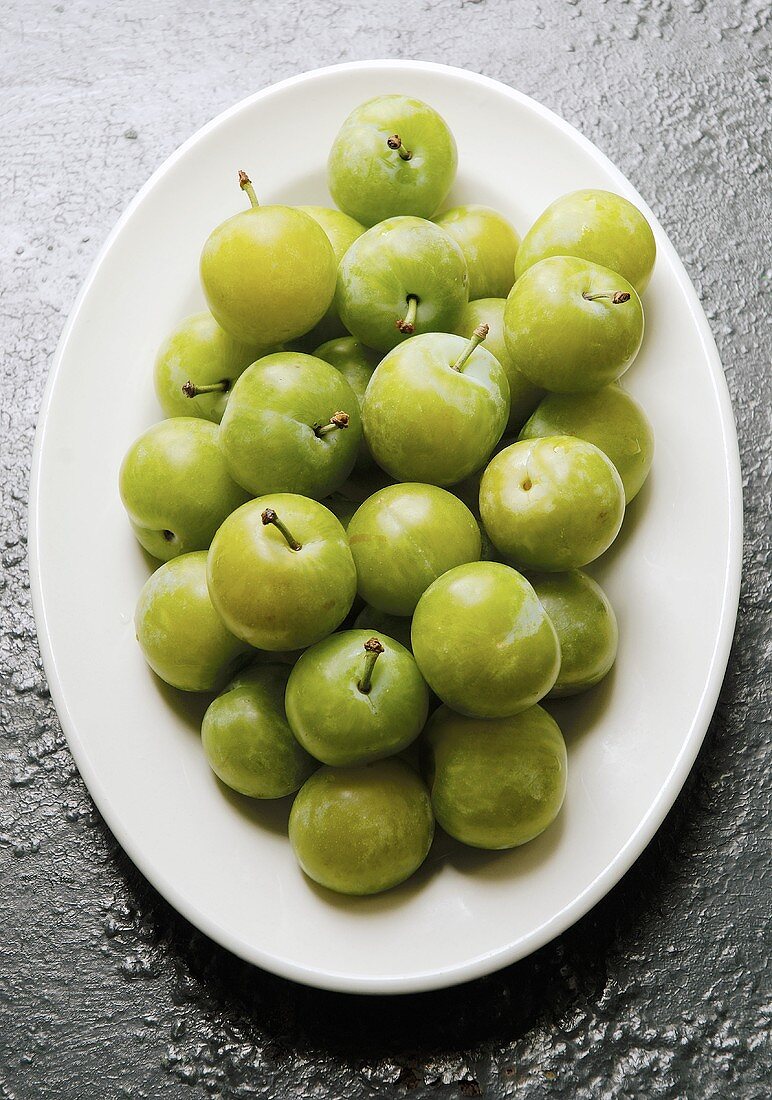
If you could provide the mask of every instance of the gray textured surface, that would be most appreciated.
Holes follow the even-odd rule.
[[[769,784],[764,774],[769,703],[763,672],[769,648],[769,328],[770,200],[769,5],[763,0],[541,0],[427,0],[236,2],[129,0],[125,3],[0,1],[0,161],[2,413],[0,792],[0,1098],[224,1097],[529,1097],[761,1098],[769,1095]],[[400,1000],[360,1000],[305,990],[250,969],[216,948],[179,919],[137,874],[97,816],[67,752],[41,670],[29,600],[25,536],[28,471],[35,419],[52,352],[79,285],[115,218],[154,168],[199,125],[248,92],[315,65],[376,56],[418,57],[466,66],[510,83],[558,111],[606,151],[648,199],[676,244],[703,300],[721,351],[737,415],[745,479],[746,564],[736,643],[716,716],[694,772],[656,840],[616,890],[574,929],[527,961],[464,989]]]

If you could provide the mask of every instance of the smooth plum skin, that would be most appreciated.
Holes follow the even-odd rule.
[[[510,412],[506,431],[517,432],[536,407],[545,392],[530,381],[515,365],[506,347],[504,336],[504,315],[506,304],[506,298],[489,297],[469,302],[464,308],[454,330],[456,334],[468,338],[480,324],[487,324],[489,329],[484,346],[499,361],[507,377],[510,393]]]
[[[367,386],[375,369],[382,358],[381,354],[367,347],[351,336],[344,336],[324,342],[312,352],[315,357],[323,360],[340,371],[355,393],[361,410]],[[374,461],[365,441],[362,437],[356,465],[357,469],[365,471],[374,467]]]
[[[219,448],[217,426],[208,421],[190,417],[176,417],[158,423],[147,430],[131,445],[123,461],[119,476],[120,495],[136,538],[146,551],[158,560],[167,561],[180,555],[208,548],[216,531],[226,516],[245,502],[250,496],[231,477]]]
[[[617,536],[624,516],[624,489],[616,468],[607,456],[591,443],[569,436],[551,436],[514,443],[496,455],[483,474],[480,489],[480,510],[483,523],[494,545],[520,569],[559,572],[584,566],[605,552]]]
[[[507,424],[509,413],[509,389],[506,374],[496,358],[482,346],[475,349],[460,372],[452,367],[469,343],[456,335],[441,332],[416,336],[386,356],[377,367],[366,393],[362,412],[366,441],[378,464],[399,481],[422,482],[443,486],[454,485],[480,468],[486,462]]]
[[[262,799],[275,799],[294,793],[316,769],[317,764],[294,738],[285,714],[284,697],[290,670],[286,665],[268,664],[250,667],[239,674],[209,706],[204,716],[201,733],[204,752],[211,768],[223,783],[245,796]]]
[[[463,252],[454,239],[434,223],[415,217],[394,217],[375,225],[353,243],[339,265],[335,303],[345,327],[366,346],[386,353],[409,337],[397,327],[406,316],[409,296],[418,297],[414,333],[452,331],[468,298],[468,275]]]
[[[365,230],[365,226],[341,211],[333,208],[317,206],[300,206],[297,208],[307,214],[317,222],[327,235],[335,257],[336,265],[339,264],[349,247]],[[321,320],[301,339],[311,349],[317,345],[346,335],[346,330],[341,320],[333,300]]]
[[[219,444],[232,477],[256,496],[272,492],[286,492],[322,498],[333,492],[348,478],[356,461],[362,437],[361,421],[358,399],[342,373],[321,360],[298,352],[283,352],[267,356],[251,365],[236,382],[221,425]],[[349,427],[319,436],[314,429],[327,423],[340,410],[349,415]]]
[[[271,494],[251,501],[228,517],[215,536],[208,555],[207,574],[212,601],[231,632],[257,648],[272,651],[302,649],[319,641],[337,628],[349,612],[356,592],[356,570],[343,527],[331,512],[317,501],[291,494]],[[262,512],[272,508],[302,547],[293,551],[280,531],[273,524],[263,525]]]
[[[208,311],[203,311],[186,318],[176,326],[159,348],[154,365],[154,382],[157,398],[166,417],[184,416],[201,418],[217,423],[221,421],[233,383],[243,370],[268,350],[241,343],[223,330]],[[190,399],[184,394],[182,388],[191,379],[198,386],[227,382],[229,387],[225,391],[202,394]]]
[[[530,439],[551,435],[572,435],[592,443],[605,453],[615,465],[623,483],[627,505],[637,495],[648,477],[654,457],[654,432],[642,406],[628,393],[615,383],[590,394],[547,394],[520,431],[520,439]]]
[[[456,175],[457,153],[454,138],[441,116],[423,101],[400,95],[384,95],[369,100],[359,106],[347,117],[332,146],[328,161],[328,183],[331,195],[340,209],[367,226],[397,215],[411,215],[430,219],[448,193]],[[388,137],[399,134],[405,149],[412,154],[409,160],[403,160],[397,151],[388,146]]]
[[[286,690],[286,714],[294,735],[305,749],[324,764],[338,766],[365,764],[400,752],[418,737],[426,723],[429,699],[428,689],[410,652],[393,639],[381,634],[375,635],[385,650],[377,656],[373,670],[370,689],[366,694],[358,687],[365,668],[365,643],[374,636],[372,632],[360,629],[336,633],[306,650],[292,670]]]
[[[600,682],[609,672],[615,661],[618,641],[618,629],[616,617],[611,604],[600,585],[580,569],[565,573],[530,574],[529,578],[558,635],[561,648],[561,666],[559,676],[549,694],[554,697],[573,695],[586,690]]]
[[[567,757],[565,744],[559,728],[550,715],[539,706],[534,706],[516,716],[494,719],[464,717],[443,706],[434,713],[426,728],[423,749],[433,810],[438,822],[447,833],[465,844],[482,849],[501,850],[523,845],[541,834],[557,817],[565,798],[567,775]]]
[[[296,797],[289,819],[289,839],[298,862],[307,876],[317,883],[336,892],[358,896],[380,893],[401,883],[416,871],[426,858],[433,838],[434,822],[428,793],[420,778],[409,765],[398,759],[389,759],[353,768],[320,768],[304,785]]]
[[[250,648],[229,632],[214,608],[208,592],[206,569],[207,556],[204,551],[184,555],[162,565],[149,577],[140,593],[135,614],[136,635],[145,660],[154,672],[169,685],[186,691],[203,692],[219,690],[245,660]]]
[[[326,234],[316,220],[297,208],[276,205],[253,207],[226,220],[211,233],[204,246],[200,261],[200,277],[209,308],[218,323],[237,340],[263,347],[282,343],[303,335],[321,320],[332,303],[335,288],[337,261]]]
[[[530,708],[552,688],[560,669],[560,649],[556,632],[529,582],[515,570],[500,563],[480,562],[457,567],[442,575],[421,597],[412,622],[412,647],[418,666],[430,687],[442,701],[459,713],[482,717],[505,717]]]
[[[561,256],[545,259],[531,267],[517,280],[507,300],[504,317],[505,344],[512,362],[535,385],[553,392],[590,392],[616,380],[629,368],[638,353],[643,339],[644,317],[641,302],[633,286],[617,273],[582,259]],[[616,293],[629,294],[629,299],[615,303],[612,299]],[[585,296],[599,294],[607,297],[590,300]]]
[[[396,616],[379,610],[366,604],[355,618],[353,625],[355,629],[367,631],[368,636],[379,635],[385,635],[400,643],[403,647],[412,653],[411,630],[411,619],[403,616]]]
[[[619,273],[641,294],[649,281],[656,260],[656,243],[649,223],[637,207],[621,196],[602,190],[579,190],[563,196],[551,204],[534,223],[524,238],[517,255],[515,271],[518,279],[531,266],[549,256],[574,256],[591,261]]]
[[[385,488],[363,503],[351,521],[347,531],[352,554],[357,568],[358,592],[367,603],[380,610],[396,616],[411,616],[425,589],[447,570],[466,563],[479,560],[481,551],[480,529],[472,513],[456,496],[432,484],[405,483]]]
[[[520,242],[519,235],[509,221],[497,211],[487,206],[472,204],[453,208],[432,219],[454,238],[462,248],[467,264],[469,279],[469,300],[488,298],[506,298],[515,280],[514,271],[515,260]]]

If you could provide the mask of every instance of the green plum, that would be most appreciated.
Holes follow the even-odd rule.
[[[548,256],[573,256],[588,260],[619,273],[641,294],[650,280],[656,257],[656,244],[650,225],[642,213],[630,202],[617,194],[601,190],[580,190],[565,195],[553,202],[534,223],[523,240],[517,255],[516,272],[517,279],[531,266]]]
[[[155,360],[154,377],[155,391],[164,414],[168,417],[198,417],[219,423],[222,418],[233,383],[243,370],[268,350],[242,344],[223,330],[207,310],[188,317],[177,325],[160,347]]]
[[[560,668],[560,650],[557,634],[529,582],[511,567],[495,562],[478,562],[457,567],[445,573],[428,588],[417,605],[412,624],[412,647],[418,666],[428,684],[444,703],[460,713],[483,717],[505,717],[525,710],[547,694],[555,682]]]
[[[398,753],[417,738],[424,726],[428,711],[428,689],[410,652],[396,641],[384,635],[375,636],[365,630],[349,630],[334,634],[306,650],[292,670],[286,690],[286,713],[291,728],[299,743],[317,759],[328,765],[343,766],[368,763]]]
[[[374,226],[357,239],[344,256],[339,266],[335,302],[343,323],[353,335],[367,346],[382,351],[389,351],[413,333],[452,331],[468,298],[468,280],[466,262],[461,248],[451,236],[434,223],[415,217],[393,217]]]
[[[464,307],[454,331],[464,337],[484,323],[489,327],[484,346],[498,359],[506,374],[510,392],[510,411],[507,431],[518,431],[543,396],[544,391],[532,383],[515,365],[506,348],[504,337],[504,317],[506,302],[504,298],[490,298],[471,301]]]
[[[185,691],[206,692],[218,690],[247,659],[250,648],[228,630],[215,610],[209,595],[207,584],[207,553],[200,551],[179,556],[158,568],[147,580],[140,594],[135,613],[136,635],[144,657],[151,669],[166,683]]]
[[[367,631],[368,635],[385,635],[393,639],[412,652],[411,631],[411,619],[406,617],[392,615],[367,605],[354,618],[353,628],[360,630]]]
[[[235,480],[256,495],[272,492],[289,492],[321,498],[333,492],[348,478],[356,461],[362,437],[361,419],[358,399],[342,373],[320,359],[297,352],[283,352],[267,356],[253,364],[243,373],[234,386],[220,429],[220,446],[229,470]]]
[[[330,364],[342,374],[355,393],[361,410],[366,390],[373,373],[382,357],[379,353],[368,348],[351,336],[346,336],[330,340],[315,349],[314,356]],[[371,469],[375,464],[363,437],[361,442],[356,465],[359,470]]]
[[[209,308],[216,321],[237,340],[264,347],[282,343],[305,334],[324,317],[332,302],[335,289],[337,262],[327,235],[317,221],[299,209],[280,205],[259,206],[249,178],[242,171],[239,175],[240,185],[250,199],[250,209],[232,216],[214,230],[205,243],[200,260],[200,277]]]
[[[159,423],[146,430],[132,445],[124,458],[119,475],[120,495],[137,539],[150,555],[164,561],[194,551],[207,549],[216,531],[226,516],[245,502],[249,496],[231,477],[219,448],[217,426],[209,421],[190,417],[176,417]]]
[[[591,443],[571,436],[551,436],[514,443],[494,457],[482,477],[480,491],[480,510],[483,523],[494,545],[519,568],[558,572],[586,565],[606,551],[618,534],[624,515],[624,489],[616,468],[607,456]]]
[[[437,333],[416,336],[386,356],[376,369],[366,393],[362,412],[366,441],[378,464],[398,480],[430,483],[442,486],[454,485],[480,468],[487,460],[503,432],[509,416],[509,388],[504,370],[492,354],[479,345],[488,332],[483,324],[468,342],[453,334]]]
[[[248,502],[228,517],[216,534],[209,551],[207,570],[212,602],[233,634],[259,649],[274,651],[301,649],[316,643],[337,628],[348,614],[356,592],[356,570],[344,530],[334,515],[319,502],[292,494],[273,494]]]
[[[295,799],[289,819],[289,839],[299,864],[307,876],[324,887],[347,895],[370,895],[394,887],[414,873],[426,858],[433,838],[434,822],[428,793],[420,778],[408,764],[398,759],[389,759],[357,767],[335,768],[323,767],[307,780]]]
[[[432,219],[458,242],[466,259],[469,278],[469,300],[491,298],[506,298],[515,280],[514,271],[515,259],[520,242],[519,235],[506,218],[494,209],[479,205],[464,205],[449,210]]]
[[[643,337],[644,319],[641,302],[634,288],[617,273],[586,260],[564,256],[544,259],[530,268],[517,280],[507,300],[504,317],[505,346],[513,363],[535,385],[554,392],[590,392],[616,380],[629,368],[639,351]]]
[[[654,451],[654,436],[652,427],[642,407],[631,395],[615,383],[589,394],[547,394],[520,432],[520,439],[531,439],[551,435],[573,435],[594,444],[610,458],[618,470],[624,487],[626,504],[630,502],[639,492],[651,469]]]
[[[364,102],[348,116],[334,141],[328,159],[328,185],[334,201],[345,212],[367,226],[397,215],[412,215],[427,218],[433,215],[450,190],[457,169],[457,150],[452,134],[439,114],[422,101],[402,95],[383,95]]]
[[[349,247],[365,230],[365,226],[341,211],[333,208],[316,206],[300,206],[297,208],[307,214],[319,224],[327,236],[335,257],[336,264],[339,264]],[[310,349],[322,343],[347,335],[333,301],[320,321],[307,333],[302,338],[304,344]]]
[[[618,638],[617,620],[609,600],[598,583],[579,569],[564,573],[530,574],[529,578],[540,601],[556,630],[561,645],[561,666],[558,678],[550,692],[550,696],[565,696],[579,693],[597,684],[610,670],[616,657]]]
[[[295,738],[285,715],[284,697],[290,670],[285,664],[261,664],[249,668],[240,673],[209,706],[204,716],[201,733],[203,749],[211,768],[222,782],[243,795],[263,799],[281,798],[297,791],[318,766]]]
[[[481,549],[480,529],[469,509],[456,497],[445,490],[431,484],[403,483],[382,489],[362,504],[349,524],[348,537],[357,570],[359,593],[368,604],[390,614],[401,616],[412,615],[423,591],[447,570],[465,563],[479,560]]]
[[[555,820],[564,801],[567,777],[567,754],[561,731],[550,715],[538,705],[514,716],[490,719],[464,717],[443,706],[434,713],[426,728],[422,749],[434,815],[444,830],[458,840],[473,847],[496,850],[512,848],[534,839]]]

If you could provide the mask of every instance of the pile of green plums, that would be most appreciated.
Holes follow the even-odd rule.
[[[587,690],[607,676],[617,653],[617,622],[609,599],[584,568],[610,548],[652,465],[653,433],[643,409],[618,382],[641,348],[644,326],[641,296],[655,265],[655,241],[644,215],[619,194],[587,189],[556,199],[522,238],[504,215],[486,206],[446,204],[458,166],[455,140],[443,118],[427,104],[403,95],[383,95],[358,106],[344,122],[328,156],[328,187],[337,207],[261,205],[246,173],[237,176],[250,204],[213,229],[201,252],[200,278],[207,309],[182,321],[158,350],[154,384],[164,418],[130,446],[120,472],[120,492],[132,529],[154,565],[135,610],[136,634],[145,659],[159,678],[182,691],[214,693],[202,723],[203,752],[220,781],[249,799],[293,798],[288,837],[301,868],[318,885],[353,896],[380,892],[409,878],[426,859],[437,822],[453,839],[481,849],[506,849],[529,842],[554,822],[566,794],[567,751],[558,725],[541,703]]]

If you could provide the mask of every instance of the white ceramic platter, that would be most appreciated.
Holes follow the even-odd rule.
[[[429,64],[382,61],[326,68],[284,82],[244,100],[206,126],[167,161],[139,193],[112,232],[77,301],[56,354],[38,428],[30,508],[32,590],[46,674],[74,758],[102,815],[135,863],[171,904],[215,941],[257,965],[310,985],[357,992],[422,991],[470,979],[526,956],[576,921],[616,883],[649,842],[680,790],[705,735],[725,670],[737,607],[741,553],[741,490],[735,428],[720,361],[699,301],[670,242],[634,189],[594,146],[548,110],[501,84],[464,71]],[[339,125],[355,104],[375,95],[397,91],[421,97],[442,112],[459,142],[459,174],[450,200],[488,203],[506,213],[523,233],[548,202],[565,191],[586,186],[616,190],[640,206],[653,223],[659,251],[656,273],[645,295],[645,345],[625,382],[648,410],[658,439],[654,472],[626,518],[621,536],[595,570],[619,614],[621,640],[616,670],[602,686],[571,706],[554,707],[570,748],[566,805],[557,823],[535,842],[509,853],[483,854],[439,842],[421,872],[401,888],[374,899],[346,900],[313,888],[297,869],[284,831],[288,807],[226,797],[210,772],[198,742],[203,699],[182,700],[148,673],[136,644],[131,616],[149,565],[131,536],[117,493],[118,464],[132,439],[159,416],[150,378],[155,348],[175,322],[203,304],[196,271],[201,246],[212,226],[244,206],[235,170],[248,170],[263,201],[329,203],[325,180],[326,154]]]

